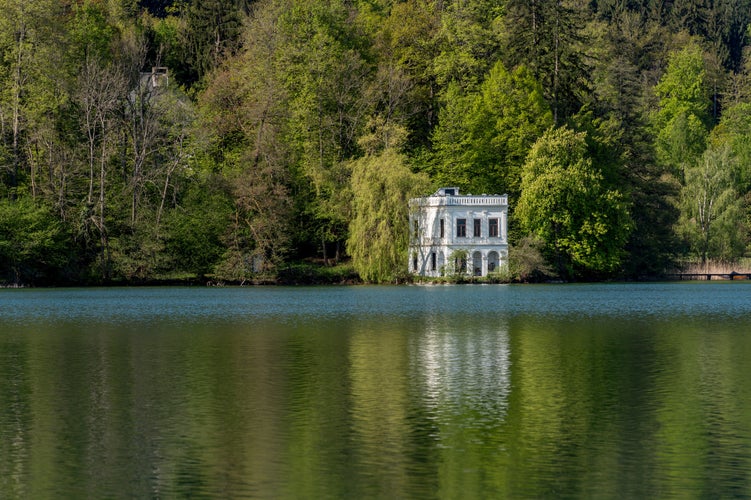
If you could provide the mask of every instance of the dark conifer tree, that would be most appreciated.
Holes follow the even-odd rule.
[[[184,46],[185,66],[178,69],[178,78],[189,86],[201,80],[207,73],[216,68],[227,57],[235,53],[239,47],[243,24],[243,20],[250,8],[251,0],[191,0],[183,14],[185,21],[185,29],[182,42]]]
[[[587,94],[589,89],[587,62],[584,57],[584,38],[582,27],[585,20],[585,9],[576,2],[565,0],[510,0],[507,5],[506,26],[506,66],[512,69],[522,63],[530,68],[535,76],[542,84],[556,124],[562,124],[569,117],[578,111],[582,103],[582,96]]]

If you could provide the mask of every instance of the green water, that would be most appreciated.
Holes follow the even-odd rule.
[[[704,498],[751,497],[751,283],[703,283],[507,286],[256,288],[177,288],[0,290],[0,498],[579,498]]]

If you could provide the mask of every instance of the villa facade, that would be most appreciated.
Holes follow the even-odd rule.
[[[507,264],[508,256],[507,229],[508,195],[461,195],[456,187],[439,188],[432,196],[410,199],[410,221],[409,271],[415,274],[434,277],[456,273],[464,273],[476,276],[486,276]]]

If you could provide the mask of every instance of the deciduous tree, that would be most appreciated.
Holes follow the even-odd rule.
[[[375,147],[369,148],[369,153],[352,163],[352,200],[353,214],[349,227],[349,236],[346,247],[355,269],[363,280],[376,283],[392,281],[405,270],[409,237],[409,223],[408,200],[412,197],[425,192],[429,183],[425,174],[413,174],[408,166],[406,157],[398,152],[398,141],[394,146],[383,148],[375,145],[384,141],[370,137],[365,140]],[[376,130],[381,137],[387,132],[393,137],[398,131]]]
[[[745,247],[748,228],[744,226],[742,201],[734,187],[731,149],[727,144],[709,148],[698,163],[687,168],[685,186],[682,192],[683,214],[681,221],[682,232],[689,242],[693,252],[700,257],[702,262],[712,258],[733,259],[742,255]]]
[[[631,228],[631,221],[625,200],[621,193],[606,184],[602,174],[588,155],[584,133],[575,133],[567,128],[552,129],[536,142],[531,151],[522,171],[522,192],[516,211],[517,218],[528,233],[540,237],[546,245],[545,252],[561,276],[568,278],[578,276],[601,276],[617,272],[623,256],[623,248]]]
[[[493,193],[506,192],[514,196],[518,195],[521,181],[521,167],[531,146],[553,123],[552,114],[542,95],[542,88],[525,66],[520,66],[510,73],[502,63],[498,61],[477,91],[464,97],[456,85],[451,86],[447,94],[445,107],[441,111],[439,124],[433,137],[436,154],[436,177],[443,185],[458,185],[468,192],[477,193]]]
[[[27,196],[14,201],[0,199],[0,282],[16,284],[29,284],[53,278],[62,270],[70,257],[68,243],[69,239],[60,221],[47,206],[36,203]]]
[[[686,168],[690,167],[698,161],[704,151],[710,123],[710,101],[705,78],[706,72],[701,48],[695,43],[689,43],[685,48],[671,55],[667,70],[655,88],[659,99],[659,108],[653,116],[657,156],[663,165],[683,181]]]
[[[3,180],[10,189],[12,197],[16,195],[16,190],[29,173],[28,152],[25,141],[25,135],[34,124],[34,117],[51,111],[48,99],[50,87],[38,84],[42,82],[48,82],[49,70],[54,61],[52,50],[55,44],[59,42],[59,28],[60,4],[49,0],[30,2],[22,0],[1,0],[0,5],[0,170],[4,175]]]
[[[114,65],[105,63],[92,56],[88,59],[79,76],[79,82],[75,98],[82,110],[82,128],[88,141],[88,191],[85,205],[82,209],[80,223],[84,238],[93,233],[98,237],[101,275],[106,280],[109,276],[109,238],[106,221],[108,197],[108,168],[116,147],[116,135],[115,131],[116,113],[127,91],[124,76]]]

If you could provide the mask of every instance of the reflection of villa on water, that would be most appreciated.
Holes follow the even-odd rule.
[[[503,419],[508,409],[508,400],[511,390],[511,351],[507,328],[504,324],[489,325],[468,335],[457,335],[438,324],[429,326],[416,346],[418,350],[416,358],[424,381],[428,407],[448,409],[452,408],[457,409],[461,406],[493,408],[493,415]]]
[[[459,188],[440,188],[432,196],[410,199],[410,271],[416,274],[435,277],[455,272],[461,273],[470,272],[475,276],[484,276],[497,270],[506,263],[508,254],[507,229],[508,195],[459,195]]]

